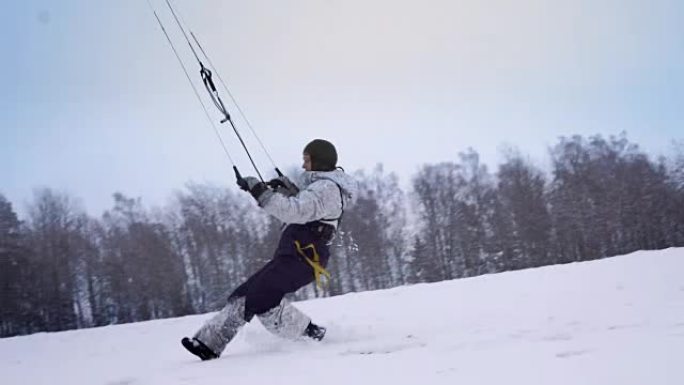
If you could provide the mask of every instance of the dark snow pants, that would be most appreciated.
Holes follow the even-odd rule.
[[[308,257],[312,258],[311,252],[315,249],[319,257],[319,263],[323,268],[327,265],[330,253],[327,244],[328,240],[320,236],[311,225],[289,224],[281,236],[279,243],[272,260],[254,274],[231,294],[229,300],[244,297],[245,301],[245,309],[244,318],[248,323],[254,315],[262,314],[278,306],[285,295],[296,291],[315,280],[314,270],[306,261],[297,246],[297,241],[301,247],[314,246],[306,251]]]
[[[203,343],[217,355],[221,354],[243,325],[257,315],[264,327],[275,334],[288,339],[295,339],[302,336],[311,319],[289,303],[284,297],[315,280],[314,269],[305,259],[302,252],[312,259],[314,250],[319,258],[318,262],[321,267],[326,267],[329,258],[328,239],[315,230],[321,227],[309,225],[288,225],[282,235],[273,259],[241,285],[231,294],[225,307],[210,319],[195,333],[194,337]]]

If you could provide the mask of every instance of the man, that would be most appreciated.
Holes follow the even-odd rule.
[[[238,180],[238,186],[251,194],[268,214],[287,224],[283,231],[273,259],[229,295],[227,305],[203,325],[193,338],[183,338],[182,343],[185,348],[203,360],[218,358],[222,352],[244,324],[251,321],[254,316],[258,317],[267,330],[284,338],[295,339],[305,336],[319,341],[324,337],[326,329],[313,323],[311,319],[287,301],[284,296],[314,281],[318,284],[321,275],[330,276],[325,269],[330,255],[329,246],[345,209],[357,191],[356,182],[341,169],[337,167],[337,152],[332,143],[318,138],[307,144],[303,151],[304,171],[300,183],[301,190],[285,177],[279,177],[266,184],[254,177],[246,177]]]

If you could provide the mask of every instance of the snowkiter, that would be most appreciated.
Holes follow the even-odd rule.
[[[270,332],[288,339],[307,337],[321,341],[327,329],[313,323],[309,317],[287,301],[284,296],[314,281],[319,282],[321,275],[330,276],[325,269],[330,255],[329,247],[346,207],[356,193],[357,187],[355,180],[337,166],[337,151],[331,142],[317,138],[305,146],[303,153],[303,173],[298,187],[285,177],[279,177],[265,184],[255,177],[238,178],[240,188],[251,193],[261,208],[274,217],[286,224],[272,259],[231,293],[225,307],[203,325],[192,338],[183,338],[182,343],[185,348],[203,360],[218,358],[227,345],[242,327],[256,316]]]

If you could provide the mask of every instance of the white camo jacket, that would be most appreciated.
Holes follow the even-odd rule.
[[[300,190],[296,195],[289,197],[285,195],[269,191],[261,196],[258,203],[267,213],[285,223],[292,224],[302,224],[318,220],[336,227],[343,212],[356,196],[358,185],[356,180],[340,169],[328,172],[308,171],[303,173],[297,185]]]

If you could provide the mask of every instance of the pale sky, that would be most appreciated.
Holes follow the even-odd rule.
[[[338,146],[341,164],[349,170],[372,169],[379,162],[406,181],[424,164],[457,159],[457,153],[473,146],[494,170],[502,144],[514,145],[541,165],[548,160],[547,150],[561,135],[616,135],[626,130],[628,138],[653,155],[667,154],[671,140],[684,139],[684,2],[672,0],[635,1],[447,0],[402,1],[398,0],[175,0],[174,4],[204,46],[277,164],[284,170],[300,164],[302,147],[313,138],[327,138]],[[0,4],[0,40],[4,49],[0,67],[0,191],[20,210],[31,200],[34,187],[50,187],[80,197],[85,208],[95,216],[111,206],[111,195],[118,190],[151,206],[165,204],[173,191],[189,181],[234,185],[233,174],[228,161],[145,0],[93,1],[80,0],[52,1],[26,0]],[[199,87],[198,67],[162,0],[152,1]],[[219,125],[233,158],[245,175],[252,171],[229,126]],[[249,142],[263,172],[270,175],[272,166],[254,140]],[[250,139],[250,132],[229,104],[239,129]],[[218,123],[219,114],[205,97],[210,112]]]

